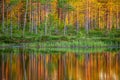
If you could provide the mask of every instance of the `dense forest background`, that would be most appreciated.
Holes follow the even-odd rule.
[[[12,37],[15,34],[21,34],[23,37],[25,34],[32,33],[30,34],[49,35],[76,35],[76,34],[80,35],[82,30],[83,32],[84,30],[85,34],[88,34],[90,30],[99,30],[103,31],[108,32],[114,29],[115,30],[119,30],[120,28],[120,0],[0,0],[0,33],[4,35],[8,35]]]
[[[26,79],[35,80],[39,79],[44,80],[79,80],[104,80],[102,79],[109,80],[116,80],[120,79],[120,68],[117,66],[120,66],[120,8],[120,0],[0,0],[0,80],[28,80]]]

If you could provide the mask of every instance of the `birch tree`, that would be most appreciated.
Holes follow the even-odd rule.
[[[4,23],[5,19],[5,14],[4,16],[5,12],[5,0],[2,0],[2,31],[4,34],[5,23],[4,25],[5,21]]]
[[[64,36],[66,35],[67,26],[66,28],[66,17],[69,12],[75,9],[68,3],[68,0],[58,0],[58,8],[61,8],[62,10],[63,17],[64,29],[63,28]]]
[[[54,0],[40,0],[41,5],[45,6],[44,7],[45,13],[45,20],[44,31],[44,35],[47,35],[48,29],[48,24],[47,26],[48,20],[48,15],[50,14],[49,11],[50,13],[49,7],[50,9],[51,2]]]
[[[23,37],[25,33],[26,24],[27,22],[27,18],[28,6],[28,0],[26,0],[25,4],[26,2],[25,11],[24,18],[23,31]]]

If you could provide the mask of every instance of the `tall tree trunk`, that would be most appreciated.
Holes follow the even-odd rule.
[[[12,12],[10,15],[11,20],[10,18],[10,35],[12,39],[12,34],[13,30],[12,32],[13,28],[12,19]]]
[[[47,35],[47,30],[48,32],[47,28],[48,30],[48,24],[47,26],[48,21],[47,23],[48,19],[47,20],[48,16],[48,6],[46,4],[44,7],[46,12],[45,13],[45,35]]]
[[[20,14],[18,10],[18,31],[20,28]],[[19,11],[19,8],[18,9]]]
[[[37,0],[37,21],[36,25],[37,23],[36,30],[36,34],[38,34],[38,28],[40,23],[39,22],[39,16],[40,18],[39,11],[39,0]]]
[[[89,29],[89,0],[86,0],[86,6],[85,19],[85,26],[86,32],[88,35]]]
[[[100,29],[101,28],[100,25],[100,7],[98,5],[98,28]]]
[[[36,33],[36,11],[37,13],[36,8],[36,3],[33,4],[35,4],[34,7],[35,7],[33,11],[33,32]],[[35,1],[37,0],[32,0]]]
[[[76,32],[78,36],[79,28],[79,22],[78,17],[78,13],[76,11]]]
[[[112,15],[111,10],[111,6],[109,4],[107,7],[107,29],[110,30],[112,26],[112,19],[111,21],[112,17],[111,13]]]
[[[35,13],[36,13],[34,9],[33,14],[33,33],[35,33],[36,25]]]
[[[117,12],[116,19],[117,19],[116,23],[117,27],[118,30],[119,28],[119,19],[120,21],[119,16],[119,5],[117,5],[117,10],[116,8]]]
[[[39,6],[38,0],[37,0],[36,9],[35,22],[35,34],[39,33],[38,32],[38,27],[39,15],[39,10],[38,6]]]
[[[30,9],[29,16],[29,32],[32,32],[32,4],[31,0],[29,0],[29,11]]]
[[[4,34],[5,23],[4,25],[5,18],[5,14],[4,16],[5,12],[5,2],[6,1],[2,0],[2,31]]]
[[[7,13],[6,20],[6,30],[7,34],[9,29],[8,28],[9,25],[8,24],[8,10],[7,8],[6,15]],[[8,8],[8,5],[7,6]]]
[[[66,34],[66,14],[64,12],[64,37]]]
[[[31,31],[33,34],[34,24],[34,11],[32,11],[31,18],[32,16],[31,25]]]
[[[112,27],[112,4],[110,7],[110,16],[109,14],[110,19],[109,17],[110,21],[109,19],[110,25],[110,30]]]
[[[68,13],[68,24],[70,24],[70,18],[71,20],[70,16],[70,13]]]
[[[91,4],[90,0],[88,2],[88,29],[91,29],[91,8],[90,10],[91,5],[89,4]]]
[[[107,31],[109,28],[109,12],[107,8],[106,17],[107,27]]]
[[[40,17],[40,24],[42,24],[42,10],[41,6],[42,7],[41,3],[39,8],[40,8],[40,15],[39,13]]]
[[[95,14],[94,26],[95,29],[97,26],[97,14]],[[95,13],[97,13],[97,10],[95,10]]]
[[[27,20],[27,16],[28,4],[28,0],[26,0],[26,6],[25,11],[24,18],[23,31],[23,36],[24,36],[26,25]]]

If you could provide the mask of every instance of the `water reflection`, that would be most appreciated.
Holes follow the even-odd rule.
[[[95,53],[87,54],[89,53],[84,54],[78,53],[58,53],[50,54],[37,52],[31,51],[29,51],[20,50],[15,53],[15,52],[0,53],[0,80],[120,80],[120,67],[119,69],[120,63],[120,53],[110,52],[112,53]]]

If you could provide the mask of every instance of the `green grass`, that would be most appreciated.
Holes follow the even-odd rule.
[[[108,44],[104,42],[99,40],[96,40],[88,38],[86,39],[67,41],[50,41],[42,42],[26,43],[20,43],[18,46],[17,44],[5,44],[1,45],[5,47],[2,48],[3,51],[11,48],[12,51],[15,52],[18,50],[19,45],[20,45],[22,47],[19,49],[27,51],[35,51],[43,53],[56,53],[60,52],[62,53],[69,52],[73,52],[78,53],[76,52],[81,53],[89,53],[87,52],[91,53],[100,52],[107,51],[112,49],[114,49],[110,47],[115,46],[117,45],[114,45],[111,43],[110,42],[108,46]],[[9,47],[6,47],[7,46]]]
[[[70,48],[89,47],[96,47],[111,46],[119,46],[120,42],[120,38],[119,37],[120,31],[118,30],[112,30],[108,32],[107,32],[104,30],[90,30],[88,35],[84,31],[80,31],[77,35],[73,34],[75,35],[68,35],[69,33],[65,36],[61,35],[47,35],[45,36],[41,34],[41,36],[38,32],[38,34],[34,34],[27,32],[25,32],[25,36],[23,37],[21,33],[21,32],[18,31],[18,32],[13,33],[12,38],[10,38],[12,37],[8,35],[10,34],[6,34],[4,36],[1,32],[0,36],[0,46],[7,46],[11,44],[15,44],[14,45],[23,43],[27,43],[31,44],[32,47],[36,46],[36,44],[40,44],[39,46],[45,47],[47,48],[51,47],[56,48],[54,47],[59,47],[63,46],[62,47]]]

